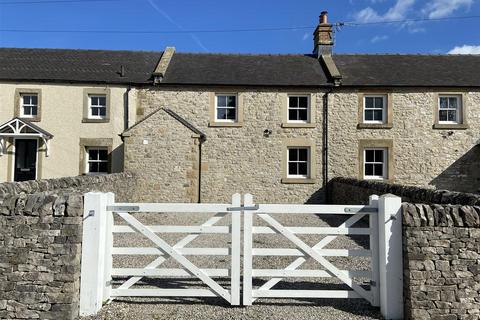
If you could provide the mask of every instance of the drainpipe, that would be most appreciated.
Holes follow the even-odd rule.
[[[125,91],[124,106],[124,130],[127,130],[129,127],[129,94],[132,88],[130,84]]]
[[[203,134],[201,134],[199,140],[199,148],[198,150],[199,154],[198,173],[198,203],[201,203],[201,192],[202,172],[202,146],[203,144],[206,140],[206,136]]]
[[[329,105],[328,100],[329,102],[329,95],[334,91],[332,86],[325,94],[323,98],[323,186],[325,191],[326,197],[327,202],[330,203],[329,189],[328,178],[328,161],[329,157],[328,153],[329,149],[328,136],[329,132],[328,123],[329,125],[328,119]]]

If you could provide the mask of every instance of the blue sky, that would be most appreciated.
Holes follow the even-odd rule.
[[[81,48],[92,49],[163,50],[165,46],[175,46],[178,51],[187,52],[272,53],[310,53],[312,49],[312,33],[318,21],[318,15],[323,10],[329,10],[329,22],[377,22],[408,19],[439,18],[480,15],[480,0],[253,0],[232,1],[222,0],[59,0],[0,0],[0,29],[45,30],[82,30],[179,31],[187,33],[167,34],[116,34],[94,33],[20,33],[0,31],[0,47]],[[480,18],[462,20],[352,26],[342,27],[336,34],[335,53],[447,53],[456,48],[454,52],[463,53],[480,53]],[[185,31],[266,28],[285,28],[293,29],[278,31],[261,32],[189,33]]]

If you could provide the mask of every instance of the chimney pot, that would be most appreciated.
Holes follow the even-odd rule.
[[[320,17],[320,24],[328,24],[328,12],[326,11],[322,11]]]

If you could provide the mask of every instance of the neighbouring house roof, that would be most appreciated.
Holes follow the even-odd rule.
[[[0,48],[0,80],[9,81],[42,81],[129,84],[153,84],[153,74],[162,55],[162,51],[118,51],[96,50],[42,49]],[[315,56],[298,54],[287,55],[174,53],[167,70],[160,85],[279,86],[332,86],[332,81]],[[342,77],[342,85],[360,87],[364,86],[457,87],[480,87],[480,55],[447,55],[335,54],[333,59]],[[125,74],[121,76],[122,66]]]
[[[151,82],[152,74],[163,52],[127,51],[85,50],[53,49],[34,49],[0,48],[0,80],[69,82],[108,83],[117,84],[142,84]],[[122,66],[124,70],[124,77],[121,76]]]
[[[338,54],[333,56],[335,62],[342,76],[342,86],[410,86],[453,87],[480,87],[480,55],[409,55],[375,54],[370,55],[360,54]]]
[[[175,53],[171,61],[164,78],[161,84],[227,85],[281,86],[327,86],[329,82],[317,58],[311,55],[265,55],[231,54]]]

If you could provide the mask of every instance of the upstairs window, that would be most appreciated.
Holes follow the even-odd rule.
[[[37,117],[38,113],[38,95],[29,93],[30,94],[20,94],[20,117],[25,118],[33,118]]]
[[[86,169],[87,174],[95,175],[108,173],[108,149],[105,147],[86,147],[87,154],[87,158]]]
[[[448,96],[439,96],[439,107],[438,109],[439,123],[444,124],[456,124],[461,123],[460,115],[461,111],[461,101],[460,96]]]
[[[363,116],[364,123],[381,124],[386,123],[386,113],[387,105],[386,100],[387,100],[386,96],[380,95],[366,95],[364,98],[364,118]]]
[[[387,179],[387,152],[388,152],[386,148],[368,148],[364,150],[364,179]]]
[[[288,169],[287,178],[308,178],[310,175],[309,169],[310,165],[309,166],[310,158],[310,149],[307,147],[288,147],[288,166],[287,171]]]
[[[105,119],[106,117],[107,112],[106,95],[89,95],[89,115],[88,115],[90,119]]]
[[[218,122],[237,122],[237,95],[215,95],[215,120]]]
[[[310,122],[309,116],[310,112],[309,107],[310,109],[310,101],[309,96],[304,95],[300,96],[288,96],[288,122],[295,123],[306,123]]]

